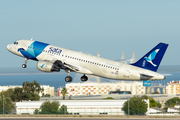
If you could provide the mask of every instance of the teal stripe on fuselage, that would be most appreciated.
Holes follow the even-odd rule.
[[[37,60],[37,58],[35,58],[43,52],[43,51],[49,44],[44,43],[36,41],[34,42],[30,45],[26,51],[22,50],[24,49],[19,49],[19,50],[23,55],[25,57],[29,59]]]

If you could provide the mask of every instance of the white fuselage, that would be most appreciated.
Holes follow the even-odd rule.
[[[67,63],[68,65],[72,65],[78,68],[79,69],[78,73],[94,75],[106,78],[118,80],[146,80],[144,79],[142,79],[141,74],[151,76],[153,77],[146,79],[148,80],[161,80],[166,78],[162,75],[158,73],[148,70],[137,67],[132,65],[126,64],[111,60],[99,57],[84,53],[71,50],[55,46],[49,45],[43,50],[41,51],[43,52],[36,57],[38,61],[54,61],[59,60],[63,62],[61,63]],[[29,47],[34,41],[28,40],[20,40],[16,42],[18,42],[18,45],[12,44],[8,45],[7,48],[9,51],[19,56],[24,57],[18,50],[18,48],[24,48],[24,50],[27,50]],[[56,50],[49,52],[50,48],[56,48]],[[61,50],[61,52],[60,54],[56,51]],[[39,48],[35,48],[38,50],[39,50]]]

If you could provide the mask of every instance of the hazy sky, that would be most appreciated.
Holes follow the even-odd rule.
[[[20,39],[32,39],[37,40],[61,47],[75,50],[89,53],[95,56],[98,51],[102,57],[115,60],[120,58],[123,51],[126,58],[131,58],[134,51],[136,54],[136,59],[138,59],[148,52],[152,48],[160,42],[164,42],[169,44],[168,48],[161,65],[180,65],[180,12],[180,0],[0,0],[0,40],[1,42],[0,47],[1,53],[0,67],[20,67],[24,63],[24,59],[16,56],[7,51],[6,45]],[[36,62],[28,61],[28,67],[36,67]]]

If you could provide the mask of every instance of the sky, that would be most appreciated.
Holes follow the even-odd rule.
[[[160,42],[168,43],[169,46],[163,59],[161,65],[180,65],[180,13],[179,15],[180,7],[180,0],[105,0],[0,0],[0,50],[1,57],[0,68],[21,67],[24,62],[23,58],[16,56],[9,52],[6,48],[7,45],[21,39],[31,39],[48,43],[57,46],[65,48],[88,53],[94,55],[98,52],[100,52],[100,57],[102,57],[114,60],[120,59],[123,51],[125,54],[125,58],[129,59],[132,57],[132,53],[135,52],[137,61],[139,59]],[[32,61],[28,61],[28,67],[36,67],[37,62]]]

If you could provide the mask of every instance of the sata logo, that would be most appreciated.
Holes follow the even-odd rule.
[[[43,68],[45,64],[41,65],[43,66],[39,66],[42,68]]]
[[[49,52],[51,52],[59,54],[63,51],[62,50],[57,48],[50,47],[49,50]]]

